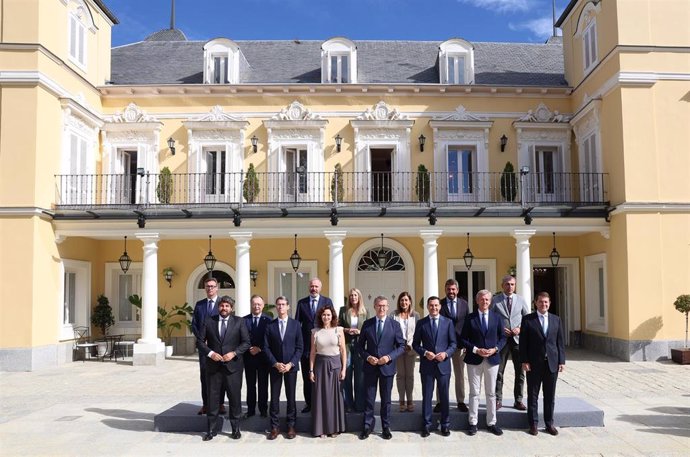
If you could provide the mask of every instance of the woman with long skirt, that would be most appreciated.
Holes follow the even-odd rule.
[[[333,437],[344,431],[346,426],[344,401],[341,392],[341,382],[345,379],[346,369],[346,349],[343,328],[338,326],[338,320],[332,305],[327,305],[316,311],[315,327],[312,331],[311,336],[310,369],[309,376],[313,386],[312,395],[312,434],[323,438],[326,436]]]

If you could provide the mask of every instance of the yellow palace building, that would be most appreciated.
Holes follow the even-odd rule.
[[[258,292],[270,302],[279,294],[293,302],[306,295],[309,278],[318,277],[338,308],[351,287],[360,288],[369,307],[378,294],[394,300],[405,289],[418,301],[442,293],[446,278],[456,278],[470,301],[478,289],[500,290],[501,276],[515,271],[519,293],[528,299],[544,289],[553,295],[552,310],[562,317],[570,345],[581,345],[626,360],[657,360],[682,344],[685,320],[671,305],[677,296],[690,290],[690,3],[685,0],[572,0],[556,23],[563,33],[543,44],[473,42],[451,36],[445,41],[359,41],[354,37],[334,37],[320,41],[234,41],[231,36],[191,42],[174,24],[140,42],[111,48],[111,28],[119,22],[102,0],[3,0],[0,9],[0,370],[35,370],[73,360],[75,327],[88,327],[98,294],[108,296],[116,321],[110,332],[134,341],[133,362],[137,365],[164,363],[163,346],[156,329],[157,304],[167,308],[201,299],[209,254],[216,258],[211,273],[221,280],[221,293],[236,297],[238,314],[249,313],[249,297]],[[175,340],[179,351],[190,350],[189,335],[180,330]],[[131,293],[142,296],[142,310],[128,303]]]

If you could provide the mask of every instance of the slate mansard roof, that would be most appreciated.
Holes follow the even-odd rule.
[[[112,70],[111,83],[119,85],[203,84],[203,47],[206,41],[160,40],[141,41],[112,49]],[[563,49],[560,43],[542,44],[474,42],[475,76],[474,84],[485,85],[530,86],[567,86],[564,76]],[[399,84],[439,84],[438,55],[440,41],[354,41],[357,48],[358,84],[390,83]],[[248,65],[243,65],[240,71],[240,84],[292,84],[296,83],[321,84],[321,40],[296,41],[236,41]]]

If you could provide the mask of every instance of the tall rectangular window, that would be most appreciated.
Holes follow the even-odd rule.
[[[590,71],[598,61],[597,50],[596,21],[592,21],[583,32],[583,49],[584,69],[585,73]]]
[[[587,329],[605,333],[608,331],[608,325],[607,318],[608,314],[607,293],[606,254],[599,254],[585,257],[585,286],[586,308],[586,317]]]
[[[445,79],[444,83],[449,84],[466,84],[465,71],[465,56],[461,55],[447,55],[447,61]]]
[[[330,60],[330,75],[329,82],[334,83],[350,83],[349,72],[349,55],[331,55]]]
[[[473,150],[450,147],[448,150],[447,162],[448,172],[448,194],[468,193],[472,193],[474,189],[475,154]]]
[[[228,77],[229,71],[229,62],[227,56],[214,56],[213,61],[213,70],[212,83],[219,84],[227,84],[229,81]]]
[[[84,26],[76,15],[72,14],[71,13],[69,21],[69,55],[71,59],[83,67],[86,65],[86,31]]]
[[[63,322],[65,324],[74,324],[76,320],[76,273],[72,272],[65,272],[64,277],[64,299]]]

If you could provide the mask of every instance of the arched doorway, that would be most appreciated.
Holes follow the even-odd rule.
[[[203,281],[207,277],[208,271],[203,263],[192,271],[187,280],[186,289],[187,302],[193,307],[196,302],[206,297]],[[217,262],[215,268],[212,272],[212,276],[217,279],[219,283],[218,296],[227,295],[235,299],[235,285],[234,281],[235,273],[234,269],[227,264],[222,262]]]

